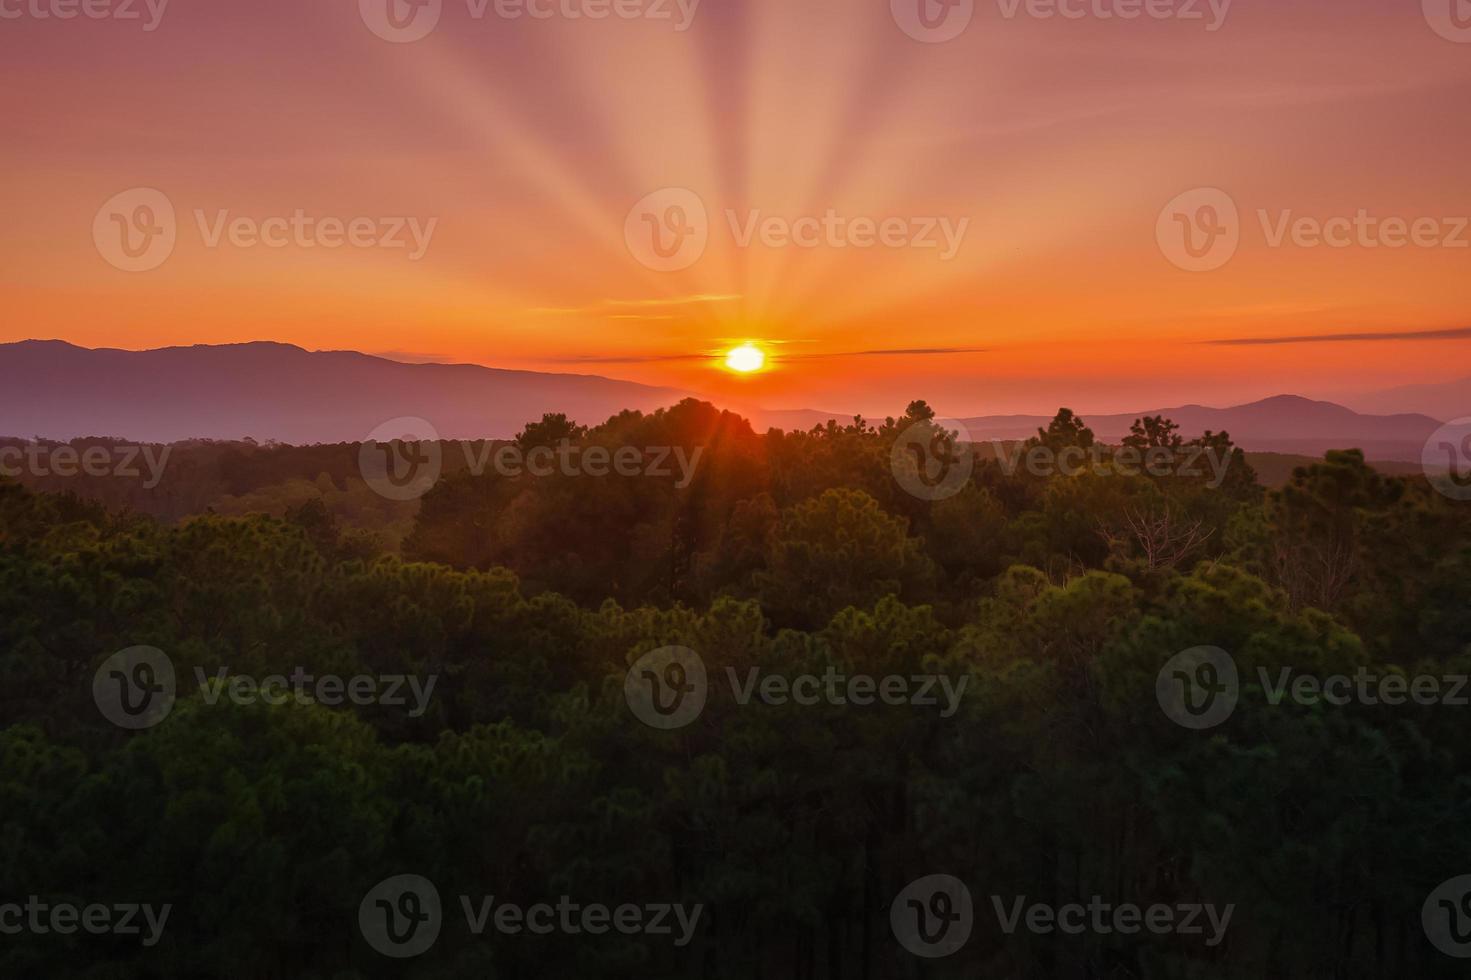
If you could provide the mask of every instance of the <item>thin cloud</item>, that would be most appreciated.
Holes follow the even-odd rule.
[[[1471,327],[1446,329],[1399,332],[1369,332],[1269,337],[1215,339],[1201,342],[1210,345],[1235,346],[1248,346],[1335,342],[1368,342],[1406,340],[1418,340],[1429,341],[1471,338]]]
[[[456,363],[453,358],[445,355],[397,351],[372,352],[372,356],[405,363],[420,363],[441,364]]]
[[[988,349],[972,348],[911,348],[907,349],[885,349],[794,355],[776,355],[774,360],[802,360],[853,357],[897,356],[925,356],[982,353]],[[582,355],[554,360],[565,363],[607,363],[611,364],[672,362],[705,360],[722,357],[726,352],[722,350],[696,354],[628,355]]]
[[[663,362],[694,361],[711,359],[721,355],[715,353],[702,354],[638,355],[581,355],[569,357],[545,359],[553,363],[620,364],[658,363]]]
[[[990,349],[980,348],[960,348],[946,347],[942,348],[874,349],[870,350],[802,355],[796,355],[802,359],[814,359],[840,357],[905,356],[925,356],[982,353],[986,353]]]

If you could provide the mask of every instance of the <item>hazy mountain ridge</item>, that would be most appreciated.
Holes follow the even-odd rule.
[[[1331,449],[1362,448],[1370,459],[1418,461],[1426,441],[1442,423],[1428,416],[1415,414],[1381,415],[1362,414],[1338,404],[1289,395],[1281,395],[1234,407],[1214,408],[1195,404],[1120,414],[1080,415],[1101,441],[1116,443],[1128,435],[1133,422],[1144,416],[1166,416],[1177,423],[1184,438],[1199,436],[1206,430],[1229,433],[1238,446],[1257,451],[1317,455]],[[972,440],[1027,438],[1049,423],[1051,416],[1013,415],[960,419]]]
[[[106,435],[148,442],[173,442],[195,438],[272,440],[296,444],[350,442],[364,439],[381,424],[396,417],[425,418],[446,439],[507,438],[546,412],[562,412],[584,424],[598,424],[626,409],[651,411],[695,394],[598,376],[492,368],[473,364],[408,363],[352,351],[314,351],[275,342],[170,347],[144,351],[85,348],[54,340],[0,344],[0,435],[62,439]],[[1187,439],[1209,429],[1229,432],[1238,445],[1256,451],[1319,455],[1328,448],[1361,448],[1373,459],[1418,460],[1424,443],[1441,423],[1425,414],[1369,415],[1332,403],[1285,395],[1227,408],[1190,405],[1120,414],[1081,415],[1101,440],[1117,443],[1143,415],[1164,415],[1176,421]],[[973,440],[1028,438],[1051,420],[1051,415],[978,416],[961,420]],[[772,410],[730,405],[759,428],[809,429],[830,419],[846,424],[853,416],[807,410]]]
[[[576,419],[601,421],[625,409],[648,411],[679,402],[688,393],[595,376],[497,369],[467,364],[409,364],[351,351],[314,351],[272,342],[163,348],[145,351],[82,348],[60,341],[28,341],[0,346],[0,434],[57,438],[104,435],[163,442],[196,438],[273,440],[299,444],[361,440],[382,423],[399,416],[429,420],[443,438],[507,437],[546,412],[561,411]]]
[[[1471,377],[1448,382],[1402,386],[1371,393],[1345,397],[1343,401],[1357,410],[1368,413],[1417,412],[1447,421],[1455,420],[1471,416]]]

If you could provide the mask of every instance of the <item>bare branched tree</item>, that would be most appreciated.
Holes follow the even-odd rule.
[[[1277,581],[1286,589],[1293,607],[1315,606],[1322,609],[1333,609],[1355,579],[1360,570],[1359,554],[1353,542],[1335,535],[1322,542],[1299,542],[1275,541],[1273,554]]]
[[[1136,548],[1149,569],[1176,567],[1214,534],[1214,528],[1205,529],[1203,520],[1186,521],[1176,518],[1168,504],[1161,511],[1125,510],[1123,527],[1100,525],[1099,534],[1112,550],[1126,552]]]

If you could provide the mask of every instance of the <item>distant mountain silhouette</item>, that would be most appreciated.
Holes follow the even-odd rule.
[[[1343,399],[1352,407],[1359,411],[1375,413],[1406,412],[1418,412],[1446,421],[1456,420],[1471,416],[1471,378],[1443,383],[1403,386]]]
[[[63,342],[34,340],[0,345],[0,436],[64,439],[95,435],[164,443],[194,438],[270,440],[298,444],[360,441],[388,419],[413,416],[429,421],[443,438],[508,438],[545,412],[563,412],[582,424],[598,424],[625,409],[649,411],[676,403],[692,393],[595,376],[497,369],[467,364],[407,363],[351,351],[308,351],[292,345],[270,342],[162,348],[144,351],[84,348]],[[1117,444],[1142,415],[1164,415],[1178,422],[1187,439],[1208,429],[1229,432],[1239,446],[1256,451],[1319,455],[1329,448],[1361,448],[1374,460],[1418,460],[1424,443],[1440,423],[1425,415],[1366,416],[1339,405],[1289,395],[1229,408],[1193,405],[1114,415],[1080,414],[1101,440]],[[964,420],[972,439],[1026,439],[1050,421],[1051,415],[984,416]],[[853,417],[809,410],[770,410],[730,405],[758,428],[808,429],[833,418],[846,425]]]
[[[546,412],[563,412],[579,422],[598,424],[624,409],[651,410],[678,402],[687,393],[594,376],[493,369],[475,365],[408,364],[355,352],[310,352],[292,345],[267,342],[165,348],[145,351],[83,348],[59,341],[29,341],[0,345],[0,435],[68,439],[83,436],[113,436],[141,441],[175,441],[192,438],[272,440],[297,444],[360,441],[382,423],[399,416],[427,419],[444,438],[510,437]]]
[[[1162,415],[1176,422],[1184,438],[1193,438],[1207,430],[1228,432],[1237,446],[1256,451],[1319,455],[1330,449],[1359,448],[1371,459],[1419,461],[1426,440],[1441,425],[1436,419],[1420,414],[1364,415],[1337,404],[1284,394],[1236,407],[1219,408],[1191,405],[1122,414],[1096,415],[1078,412],[1100,440],[1115,444],[1128,435],[1132,423],[1141,417]],[[1052,416],[989,416],[962,420],[973,440],[1028,438],[1050,422]]]

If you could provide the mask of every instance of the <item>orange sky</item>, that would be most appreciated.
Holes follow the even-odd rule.
[[[0,0],[0,24],[4,237],[0,240],[1,342],[36,337],[129,348],[260,339],[501,366],[610,375],[766,406],[892,413],[921,396],[947,414],[1050,410],[1064,402],[1089,411],[1125,411],[1192,401],[1223,404],[1281,392],[1326,396],[1471,375],[1471,338],[1218,345],[1207,340],[1443,330],[1471,326],[1471,247],[1273,246],[1259,216],[1434,219],[1446,239],[1471,208],[1471,46],[1439,34],[1419,2],[1236,0],[1217,31],[1196,20],[1007,17],[1008,0],[977,0],[970,26],[947,43],[920,43],[901,30],[887,0],[705,0],[684,32],[659,19],[474,18],[469,0],[444,0],[438,26],[422,41],[392,44],[371,32],[356,0],[170,5],[152,32],[132,21],[37,18],[49,0]],[[210,246],[195,212],[258,220],[300,212],[313,218],[436,221],[422,258],[383,247]],[[916,247],[864,247],[824,237],[811,249],[738,239],[750,216],[966,224],[954,257]],[[1165,204],[1193,188],[1222,188],[1239,208],[1240,250],[1219,270],[1189,273],[1172,263],[1156,232]],[[157,269],[129,273],[113,266],[94,239],[94,221],[109,198],[137,187],[161,190],[176,212],[177,245]],[[689,189],[705,208],[703,255],[677,272],[646,268],[624,229],[636,201],[669,187]],[[702,356],[750,339],[768,343],[773,369],[739,379]]]

